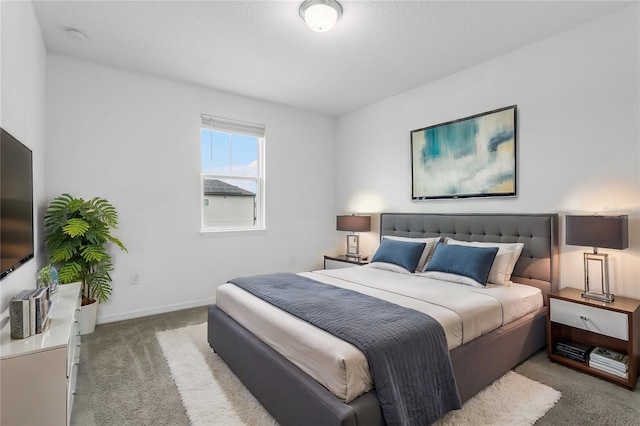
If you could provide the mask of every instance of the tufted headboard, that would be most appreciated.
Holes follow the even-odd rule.
[[[558,247],[558,214],[446,214],[400,213],[382,213],[380,220],[380,237],[386,235],[418,238],[423,237],[449,237],[463,241],[504,242],[504,243],[519,242],[524,243],[524,248],[512,274],[512,281],[541,288],[546,304],[546,293],[559,289]]]

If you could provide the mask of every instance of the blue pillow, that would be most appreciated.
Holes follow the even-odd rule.
[[[438,243],[425,271],[436,271],[465,276],[473,279],[482,285],[486,285],[492,265],[498,251],[498,247],[480,247],[449,245],[442,243]]]
[[[382,262],[395,264],[404,268],[411,272],[414,272],[423,252],[426,244],[424,243],[400,241],[388,239],[384,238],[375,253],[370,262]]]

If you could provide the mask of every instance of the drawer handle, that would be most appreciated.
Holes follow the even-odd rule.
[[[580,318],[584,321],[589,321],[589,318],[585,316],[581,315],[580,314]]]

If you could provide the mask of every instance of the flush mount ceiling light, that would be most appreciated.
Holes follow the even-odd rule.
[[[310,29],[317,32],[325,32],[331,30],[342,14],[342,7],[336,0],[305,0],[300,6],[299,13],[302,18]]]
[[[66,27],[65,30],[66,35],[71,38],[77,40],[85,40],[87,37],[84,33],[77,29],[70,27]]]

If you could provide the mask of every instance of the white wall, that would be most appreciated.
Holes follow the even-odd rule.
[[[565,213],[622,213],[630,215],[630,247],[624,251],[602,250],[610,255],[610,273],[613,293],[640,298],[640,210],[639,8],[636,4],[618,13],[513,52],[456,74],[341,117],[337,124],[337,161],[336,198],[338,210],[346,212],[559,212],[563,217]],[[518,104],[518,198],[446,200],[411,202],[411,159],[409,134],[412,130],[514,104]],[[579,287],[583,286],[582,252],[591,249],[564,245],[564,221],[561,217],[561,287]],[[372,233],[366,236],[370,252],[375,246],[376,236]]]
[[[42,220],[46,206],[44,185],[45,175],[44,147],[45,143],[45,93],[46,71],[46,53],[39,25],[31,2],[4,2],[0,3],[0,33],[1,53],[0,76],[0,126],[6,130],[33,151],[34,186],[35,258],[19,268],[0,282],[0,311],[4,311],[8,306],[8,300],[22,289],[35,288],[37,269],[43,262],[43,251],[40,241],[43,235]]]
[[[334,160],[335,120],[329,117],[141,74],[50,54],[48,58],[47,103],[47,197],[51,199],[64,192],[83,197],[102,196],[114,204],[119,213],[121,226],[115,233],[129,249],[128,254],[114,251],[113,296],[109,302],[100,306],[97,322],[105,322],[211,303],[216,286],[235,276],[284,271],[294,272],[319,268],[326,248],[334,243]],[[200,235],[200,113],[266,124],[266,232],[242,236],[208,237]],[[140,285],[129,284],[133,273],[140,275]]]

